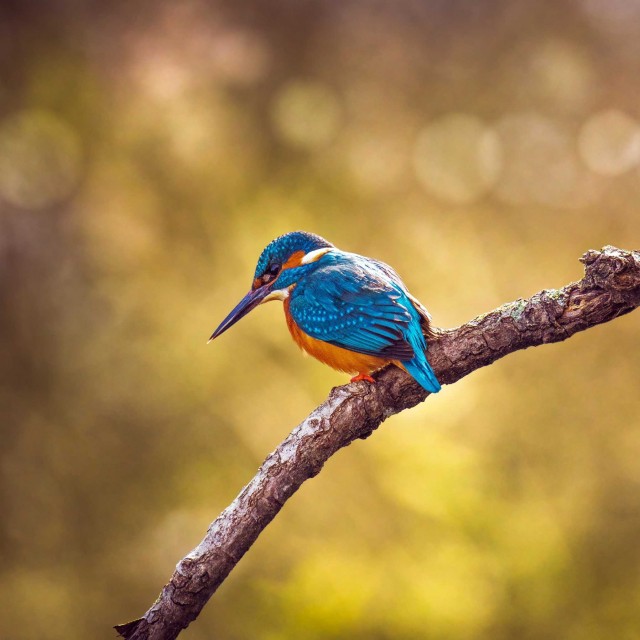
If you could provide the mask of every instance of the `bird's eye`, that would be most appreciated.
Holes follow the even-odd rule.
[[[281,265],[277,263],[271,263],[267,268],[262,277],[263,283],[267,283],[275,279],[281,269]]]

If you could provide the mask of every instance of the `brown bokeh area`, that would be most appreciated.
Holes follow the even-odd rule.
[[[258,254],[271,238],[297,228],[319,233],[342,248],[381,259],[394,266],[441,327],[455,326],[505,302],[580,278],[582,252],[611,243],[627,250],[640,247],[640,2],[636,0],[489,1],[431,0],[100,2],[3,2],[0,11],[0,638],[9,640],[113,638],[112,625],[142,615],[185,555],[289,431],[346,378],[301,355],[289,336],[278,304],[264,305],[207,347],[209,333],[249,288]],[[183,637],[189,639],[511,640],[636,638],[640,627],[640,318],[632,314],[563,342],[513,354],[387,422],[374,436],[339,453],[286,505]]]

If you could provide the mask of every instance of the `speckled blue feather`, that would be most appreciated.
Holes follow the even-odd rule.
[[[315,262],[284,271],[275,283],[279,289],[295,283],[290,295],[289,310],[294,321],[309,336],[349,350],[390,360],[399,360],[422,387],[433,393],[440,391],[440,385],[426,357],[426,342],[422,329],[421,320],[427,313],[410,295],[399,277],[388,265],[369,258],[332,248]],[[332,245],[313,245],[311,250]]]

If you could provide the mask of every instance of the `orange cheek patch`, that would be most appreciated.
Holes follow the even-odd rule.
[[[282,270],[296,267],[300,265],[304,256],[306,255],[304,251],[297,251],[292,254],[289,258],[282,266]]]

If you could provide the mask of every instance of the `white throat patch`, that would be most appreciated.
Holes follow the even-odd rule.
[[[261,303],[263,303],[274,300],[280,300],[282,301],[289,297],[289,289],[287,288],[285,289],[279,289],[271,291],[262,301]]]

